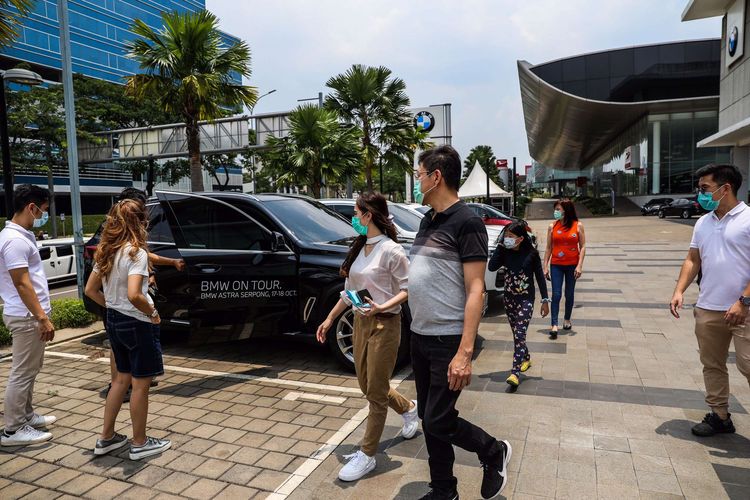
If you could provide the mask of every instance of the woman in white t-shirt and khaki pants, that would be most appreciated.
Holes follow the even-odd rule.
[[[354,307],[355,316],[353,338],[355,368],[360,387],[370,404],[365,434],[359,451],[346,457],[348,461],[338,473],[341,481],[355,481],[376,468],[375,456],[384,427],[389,406],[405,418],[401,434],[406,440],[414,437],[418,428],[416,402],[409,400],[390,387],[390,380],[396,362],[401,336],[401,305],[408,299],[407,280],[409,263],[405,251],[397,241],[396,230],[390,219],[386,200],[380,193],[365,193],[358,198],[352,223],[354,228],[360,235],[354,242],[341,268],[341,274],[346,277],[345,289],[357,291],[367,290],[372,298],[368,298],[369,308]],[[341,298],[317,330],[317,339],[323,344],[335,319],[353,304]]]
[[[148,217],[144,205],[134,200],[124,200],[115,204],[108,214],[94,258],[95,267],[86,285],[85,294],[107,310],[107,330],[116,364],[117,373],[107,397],[105,408],[103,431],[94,448],[95,455],[102,455],[123,447],[129,443],[127,437],[115,432],[115,423],[128,387],[132,385],[130,407],[133,435],[130,445],[129,459],[136,460],[166,451],[171,445],[170,441],[148,437],[146,433],[149,388],[153,377],[164,374],[163,362],[159,334],[160,317],[148,293],[149,266],[146,240]]]

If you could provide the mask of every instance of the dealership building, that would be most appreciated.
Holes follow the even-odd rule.
[[[636,198],[657,195],[687,195],[695,192],[697,169],[708,163],[733,161],[742,165],[742,158],[727,140],[718,140],[727,123],[723,103],[725,65],[721,39],[706,39],[630,47],[585,54],[534,65],[524,61],[517,61],[529,151],[534,161],[534,186],[548,188],[554,192],[576,192],[599,196],[615,191],[616,195]],[[747,175],[746,160],[742,167]]]
[[[125,78],[140,71],[137,62],[127,57],[126,43],[133,39],[130,28],[136,18],[155,28],[162,27],[161,13],[167,11],[194,12],[205,9],[205,0],[100,0],[96,2],[69,2],[69,12],[72,66],[73,72],[90,77],[120,84],[125,84]],[[22,18],[18,36],[11,46],[0,50],[0,70],[8,70],[24,62],[50,84],[60,83],[62,79],[58,14],[56,0],[36,0],[29,16]],[[79,171],[84,213],[98,213],[110,206],[112,197],[128,186],[144,187],[146,180],[134,179],[132,174],[117,167],[117,163],[106,162],[87,165]],[[69,211],[69,179],[67,166],[54,166],[53,170],[59,211]],[[33,171],[16,171],[15,183],[31,183],[47,186],[46,174]],[[242,177],[240,169],[231,169],[232,185],[240,186]],[[189,179],[185,180],[169,189],[189,190]],[[204,184],[209,190],[214,180],[205,172]],[[237,42],[237,38],[221,33],[226,44]],[[233,80],[241,84],[241,75],[235,74]]]

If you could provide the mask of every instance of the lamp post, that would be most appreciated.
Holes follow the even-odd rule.
[[[3,184],[5,198],[6,214],[7,219],[12,218],[14,209],[13,204],[14,180],[13,168],[11,163],[10,150],[8,127],[7,106],[5,96],[5,82],[34,86],[43,83],[42,77],[38,74],[29,70],[17,68],[8,70],[1,75],[0,87],[0,138],[2,150]]]
[[[256,194],[256,172],[255,155],[253,154],[251,158],[252,189],[252,194]],[[273,89],[258,97],[256,101],[250,109],[250,114],[252,118],[254,113],[254,109],[258,102],[264,97],[271,94],[276,92],[278,89]],[[257,144],[258,139],[257,134],[257,119],[254,119],[255,140]]]

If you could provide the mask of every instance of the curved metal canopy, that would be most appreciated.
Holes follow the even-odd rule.
[[[535,160],[548,167],[569,170],[577,170],[600,165],[622,154],[628,146],[638,143],[647,132],[636,127],[647,114],[719,109],[718,96],[627,103],[592,100],[573,95],[551,85],[531,71],[532,65],[526,61],[518,61],[518,68],[524,117],[530,155]]]

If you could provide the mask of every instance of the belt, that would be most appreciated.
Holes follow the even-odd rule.
[[[374,315],[375,318],[382,319],[389,319],[398,316],[398,314],[394,313],[387,313],[383,312],[385,313],[379,313]]]

